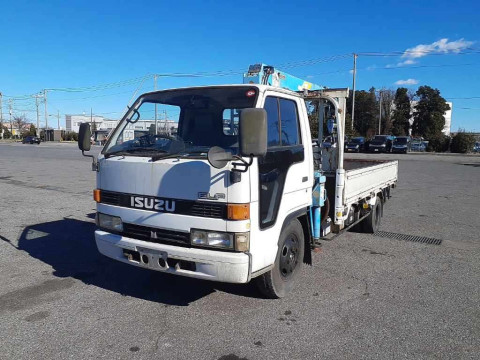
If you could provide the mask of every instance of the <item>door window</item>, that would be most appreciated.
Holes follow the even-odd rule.
[[[299,144],[299,138],[297,110],[296,104],[294,101],[285,99],[279,99],[280,106],[281,128],[281,142],[282,146],[296,145]]]
[[[280,123],[279,122],[278,99],[274,97],[267,97],[265,101],[264,109],[266,110],[267,114],[267,141],[268,147],[271,147],[280,145],[279,128]]]

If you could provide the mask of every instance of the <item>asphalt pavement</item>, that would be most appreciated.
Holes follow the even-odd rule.
[[[29,145],[0,143],[0,359],[184,359],[241,360],[250,359],[478,359],[480,352],[480,219],[478,207],[480,196],[480,156],[412,154],[354,154],[347,157],[399,159],[399,182],[385,208],[381,227],[384,237],[350,232],[324,244],[320,252],[313,254],[313,266],[304,266],[293,293],[281,300],[263,299],[252,285],[229,285],[172,276],[129,266],[101,256],[96,249],[93,236],[95,205],[92,199],[95,178],[90,159],[82,157],[75,144],[53,144]],[[419,242],[420,238],[396,239],[401,234],[442,240],[440,246]]]

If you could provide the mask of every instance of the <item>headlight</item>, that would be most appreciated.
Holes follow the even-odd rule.
[[[191,244],[200,246],[222,248],[240,251],[249,251],[249,233],[235,233],[217,232],[191,229]]]
[[[386,144],[383,144],[380,146],[385,147],[386,147]]]
[[[122,221],[120,217],[113,216],[101,213],[97,213],[97,225],[101,228],[103,228],[120,232],[123,231],[123,225]]]
[[[355,148],[359,148],[359,145],[355,145]]]

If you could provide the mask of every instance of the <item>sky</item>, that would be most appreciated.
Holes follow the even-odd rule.
[[[357,89],[381,88],[392,89],[402,85],[415,91],[421,84],[438,88],[442,96],[453,102],[452,131],[462,128],[468,131],[480,131],[480,50],[479,1],[388,1],[284,1],[183,1],[116,1],[88,0],[50,1],[0,0],[0,87],[3,118],[8,120],[10,104],[14,115],[24,115],[36,123],[35,99],[31,96],[47,88],[49,125],[57,126],[56,115],[60,114],[60,126],[65,127],[65,114],[94,114],[116,119],[121,117],[127,105],[140,93],[154,90],[153,74],[194,74],[203,76],[191,77],[158,76],[157,89],[200,85],[242,83],[242,73],[251,64],[263,62],[320,85],[331,87],[352,87],[353,53],[358,53]],[[39,103],[41,127],[45,124],[43,103]]]

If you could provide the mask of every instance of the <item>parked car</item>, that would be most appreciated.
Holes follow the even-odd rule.
[[[33,136],[26,136],[22,141],[23,144],[32,144],[37,143],[35,144],[40,144],[41,141],[39,137]]]
[[[421,152],[425,152],[427,147],[427,143],[423,141],[413,141],[411,144],[411,151]]]
[[[363,152],[366,150],[365,147],[365,138],[363,137],[356,137],[349,140],[351,141],[346,142],[345,149],[348,152],[352,151],[355,152]]]
[[[408,136],[399,136],[401,137],[396,137],[393,142],[392,148],[392,152],[405,153],[405,154],[411,150],[411,138]]]
[[[391,152],[392,150],[393,141],[396,137],[389,135],[376,135],[370,142],[368,148],[369,152]]]
[[[476,142],[473,149],[473,152],[478,153],[480,153],[480,142]]]

